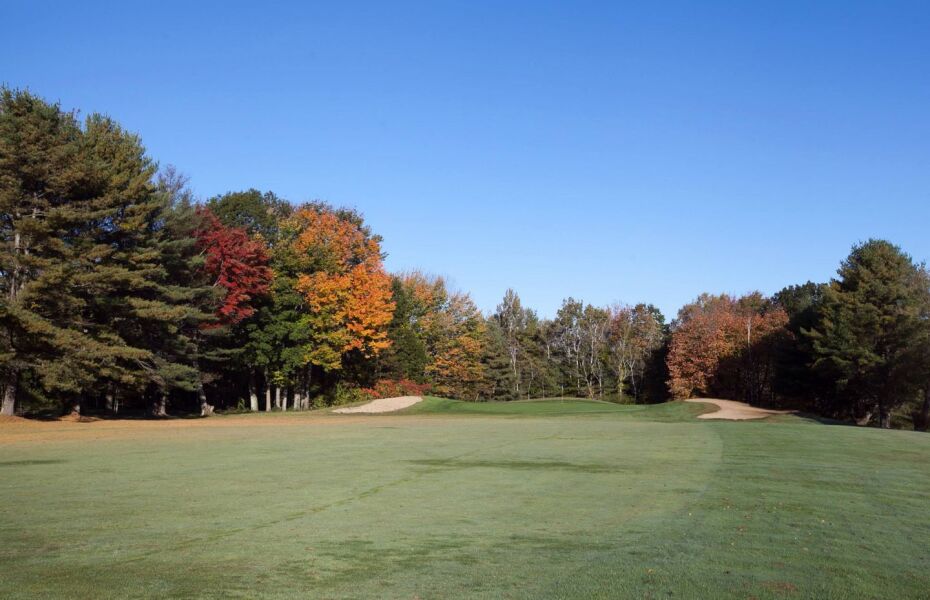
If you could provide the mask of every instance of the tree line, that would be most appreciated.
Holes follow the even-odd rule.
[[[737,298],[726,295],[702,295],[693,303],[682,308],[671,330],[668,361],[670,391],[676,399],[702,394],[744,400],[757,404],[792,407],[839,419],[884,427],[901,426],[926,431],[930,422],[930,277],[924,264],[918,262],[889,241],[872,239],[855,245],[831,281],[788,286],[769,298],[756,293]]]
[[[137,137],[109,118],[95,113],[83,119],[26,91],[0,90],[0,294],[0,374],[3,388],[2,415],[89,411],[160,416],[180,412],[301,410],[391,395],[431,393],[476,401],[572,396],[641,403],[704,395],[799,407],[825,415],[890,426],[893,418],[926,429],[930,399],[927,382],[929,280],[924,268],[887,241],[872,241],[856,246],[833,282],[788,287],[770,298],[756,292],[742,297],[703,295],[682,309],[672,324],[651,304],[596,306],[568,297],[553,318],[542,318],[509,289],[494,311],[483,315],[467,293],[451,289],[442,278],[419,272],[387,273],[380,240],[358,212],[320,202],[294,204],[270,192],[234,191],[198,202],[177,170],[157,167]]]

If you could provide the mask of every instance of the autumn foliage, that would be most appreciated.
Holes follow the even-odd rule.
[[[449,290],[443,278],[428,275],[418,272],[409,272],[399,276],[397,282],[400,288],[410,300],[411,305],[407,320],[415,335],[423,341],[428,358],[421,375],[433,381],[433,392],[453,397],[474,398],[481,394],[480,388],[485,375],[485,368],[481,361],[485,346],[486,323],[478,308],[468,294]]]
[[[772,306],[758,294],[751,294],[738,299],[727,295],[713,296],[705,294],[681,310],[672,332],[667,364],[670,376],[669,387],[674,397],[680,399],[698,396],[720,396],[731,399],[755,402],[764,402],[772,398],[774,366],[780,344],[788,334],[786,327],[789,318],[782,308]]]
[[[320,207],[306,207],[297,211],[291,219],[291,224],[298,232],[292,244],[294,253],[310,264],[310,268],[297,279],[296,287],[308,305],[310,314],[308,321],[315,342],[311,362],[327,369],[338,369],[341,355],[354,350],[366,356],[373,356],[390,346],[386,325],[391,321],[394,309],[390,278],[384,270],[378,238],[372,236],[357,222],[328,208]]]
[[[244,229],[226,226],[208,209],[202,208],[197,211],[201,221],[195,233],[198,246],[205,255],[204,270],[212,279],[212,285],[225,290],[225,295],[216,310],[218,324],[225,325],[235,324],[253,315],[255,311],[252,300],[268,293],[272,277],[272,271],[268,265],[269,257],[262,241],[250,239]]]
[[[389,398],[405,396],[422,396],[429,393],[431,386],[428,384],[418,383],[408,379],[380,379],[370,388],[363,388],[361,391],[367,398],[372,399]]]
[[[467,293],[449,288],[443,278],[416,272],[387,274],[380,241],[359,212],[317,201],[296,205],[270,191],[234,190],[198,203],[184,176],[169,166],[161,171],[136,136],[109,118],[94,113],[84,121],[26,91],[0,89],[0,215],[0,388],[0,415],[90,408],[115,414],[127,409],[165,417],[169,408],[203,414],[248,405],[250,410],[307,410],[312,406],[358,400],[362,390],[374,397],[430,393],[471,401],[583,396],[619,402],[654,403],[674,397],[714,396],[764,404],[775,403],[866,424],[876,417],[882,427],[908,422],[918,430],[930,426],[930,279],[926,266],[884,239],[855,244],[832,281],[791,285],[772,295],[703,295],[682,309],[670,327],[658,307],[647,303],[598,306],[569,295],[553,315],[538,315],[510,288],[493,311],[484,315]]]

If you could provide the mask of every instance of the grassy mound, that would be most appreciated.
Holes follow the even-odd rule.
[[[700,414],[715,410],[711,407],[680,402],[673,402],[660,405],[624,405],[608,402],[577,398],[557,398],[539,399],[504,402],[470,402],[434,397],[425,397],[423,401],[409,408],[391,414],[410,415],[427,415],[431,414],[456,415],[543,416],[564,416],[621,415],[659,421],[686,421]]]

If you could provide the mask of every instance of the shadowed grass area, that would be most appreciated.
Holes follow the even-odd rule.
[[[516,460],[504,461],[482,460],[470,460],[425,459],[410,461],[411,463],[426,466],[452,468],[484,468],[526,470],[549,470],[553,469],[587,473],[605,473],[616,472],[621,469],[608,464],[590,463],[576,463],[561,461],[524,461]]]
[[[693,419],[708,406],[680,403],[652,406],[622,406],[583,400],[474,404],[429,398],[401,414],[377,417],[307,414],[219,417],[204,425],[148,427],[135,435],[134,425],[56,424],[44,438],[3,436],[0,499],[0,597],[542,598],[695,597],[734,598],[923,598],[930,584],[930,435],[827,426],[789,416],[758,422],[712,422]]]

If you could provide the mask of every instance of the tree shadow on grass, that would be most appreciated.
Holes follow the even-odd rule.
[[[825,425],[841,426],[858,427],[854,422],[841,420],[826,417],[812,413],[800,411],[792,413],[792,416],[802,420],[819,423]]]
[[[492,468],[518,470],[559,470],[586,473],[614,473],[623,471],[623,468],[613,465],[598,463],[574,463],[559,461],[502,461],[480,460],[430,459],[406,461],[414,464],[425,466],[455,469],[480,468]]]
[[[40,465],[53,464],[61,464],[66,462],[65,460],[57,459],[46,459],[44,460],[36,459],[30,460],[0,461],[0,468],[7,467]]]
[[[79,416],[64,414],[56,410],[43,410],[24,413],[22,417],[31,420],[46,422],[70,422],[89,423],[97,421],[163,421],[201,419],[206,418],[195,412],[180,412],[163,416],[154,416],[146,411],[128,411],[115,414],[108,412],[91,410],[85,411]]]

